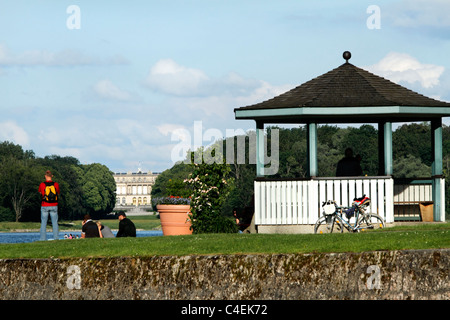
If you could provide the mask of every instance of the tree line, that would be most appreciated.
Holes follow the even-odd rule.
[[[330,125],[322,125],[317,128],[318,144],[317,148],[318,162],[318,176],[327,177],[335,176],[337,163],[344,155],[345,149],[349,147],[353,149],[355,155],[360,155],[363,175],[374,176],[379,175],[378,144],[378,131],[373,125],[363,125],[359,127],[341,127]],[[393,178],[408,178],[431,177],[432,153],[430,122],[412,123],[402,125],[393,132],[392,142],[393,152]],[[271,145],[270,141],[273,129],[278,129],[279,150],[278,172],[270,177],[276,178],[305,178],[307,174],[307,131],[305,127],[288,128],[270,127],[266,131],[267,147]],[[234,208],[241,211],[253,205],[253,182],[256,175],[256,165],[251,163],[249,156],[250,152],[246,152],[246,159],[244,164],[236,162],[228,164],[230,171],[230,176],[235,180],[222,209],[222,214],[230,216]],[[160,174],[156,180],[152,190],[152,196],[167,196],[172,195],[187,196],[193,192],[184,182],[193,171],[193,166],[180,162]],[[450,158],[450,126],[443,125],[443,169],[447,186],[449,186]],[[236,158],[238,136],[226,139],[234,139],[234,143],[230,143],[226,140],[220,140],[208,148],[213,149],[219,145],[225,155],[227,146],[234,146]],[[254,149],[254,132],[249,132],[244,136],[246,143],[245,150]],[[446,187],[446,207],[448,213],[450,206],[450,188]]]
[[[112,172],[104,165],[97,163],[86,165],[80,164],[79,160],[71,156],[63,157],[56,155],[46,156],[42,158],[36,156],[32,150],[23,150],[22,146],[6,141],[0,144],[0,221],[40,221],[40,213],[41,196],[38,192],[39,183],[43,181],[46,170],[50,170],[54,176],[53,180],[59,183],[61,192],[58,203],[58,212],[61,220],[73,220],[82,218],[86,213],[96,218],[113,211],[116,201],[115,197],[116,187]]]
[[[105,166],[98,163],[82,165],[77,158],[54,155],[37,158],[32,150],[25,150],[19,145],[7,141],[0,143],[0,220],[17,221],[38,221],[40,217],[40,204],[41,198],[37,190],[46,170],[51,170],[54,175],[54,180],[60,183],[61,193],[59,204],[59,218],[71,220],[78,219],[85,214],[97,217],[111,212],[116,204],[115,193],[116,187],[112,172]],[[363,174],[369,176],[378,175],[378,130],[370,125],[343,128],[329,125],[320,125],[317,130],[318,142],[317,150],[319,176],[335,176],[337,162],[342,158],[347,147],[351,147],[355,154],[360,155]],[[431,128],[429,122],[404,124],[393,132],[393,178],[407,178],[430,177],[432,161]],[[209,148],[215,149],[219,144],[225,155],[227,146],[233,146],[237,158],[238,139],[245,139],[245,164],[238,161],[229,164],[229,176],[234,180],[227,197],[222,206],[222,215],[231,215],[235,207],[239,212],[253,205],[253,182],[256,175],[256,167],[249,158],[250,150],[254,149],[254,132],[250,132],[245,135],[232,137],[233,143],[221,139]],[[289,128],[269,127],[266,131],[267,146],[271,146],[272,129],[279,129],[279,148],[278,171],[272,178],[304,178],[307,174],[307,132],[305,127]],[[159,175],[152,189],[152,197],[167,196],[171,195],[187,197],[193,192],[185,182],[194,169],[191,164],[178,163]],[[447,186],[450,182],[450,126],[443,125],[443,168]],[[450,188],[446,187],[446,203],[447,213],[450,206]]]

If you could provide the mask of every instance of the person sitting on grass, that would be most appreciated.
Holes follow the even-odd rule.
[[[98,227],[96,223],[91,219],[90,215],[85,215],[82,223],[82,227],[81,238],[99,238],[100,236]]]
[[[111,230],[108,226],[102,225],[100,221],[97,221],[98,231],[99,229],[100,238],[113,238],[115,237]]]
[[[131,220],[127,218],[125,213],[126,212],[122,211],[118,213],[119,225],[119,229],[117,234],[116,237],[136,237],[136,229],[134,224]]]

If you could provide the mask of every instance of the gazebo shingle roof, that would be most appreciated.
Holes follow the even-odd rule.
[[[427,97],[353,65],[347,62],[340,66],[297,87],[273,98],[256,104],[234,109],[237,110],[251,110],[281,108],[310,107],[332,107],[397,106],[440,107],[450,107],[450,103],[437,100]]]

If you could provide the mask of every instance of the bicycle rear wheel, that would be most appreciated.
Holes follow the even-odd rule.
[[[336,221],[336,217],[334,216],[324,216],[319,219],[316,223],[314,227],[314,233],[318,234],[329,233],[338,232],[342,232],[341,228],[337,228]]]
[[[360,218],[358,224],[361,231],[378,229],[385,228],[385,224],[384,219],[382,219],[379,215],[371,213],[365,215],[362,215]]]

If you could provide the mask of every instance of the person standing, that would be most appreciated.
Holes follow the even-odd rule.
[[[119,221],[119,229],[117,234],[116,237],[136,237],[136,229],[134,224],[131,220],[127,218],[125,212],[121,211],[118,216]]]
[[[353,156],[353,151],[350,147],[345,150],[345,157],[340,160],[337,165],[336,175],[337,177],[348,176],[361,176],[362,174],[362,169],[360,165],[360,158],[359,160]]]
[[[53,236],[54,241],[59,239],[58,216],[58,198],[60,194],[59,183],[52,181],[53,177],[51,171],[47,170],[45,174],[45,182],[41,183],[38,190],[42,197],[41,208],[41,221],[40,236],[40,240],[43,241],[47,240],[46,230],[48,218],[50,216],[52,222]]]

